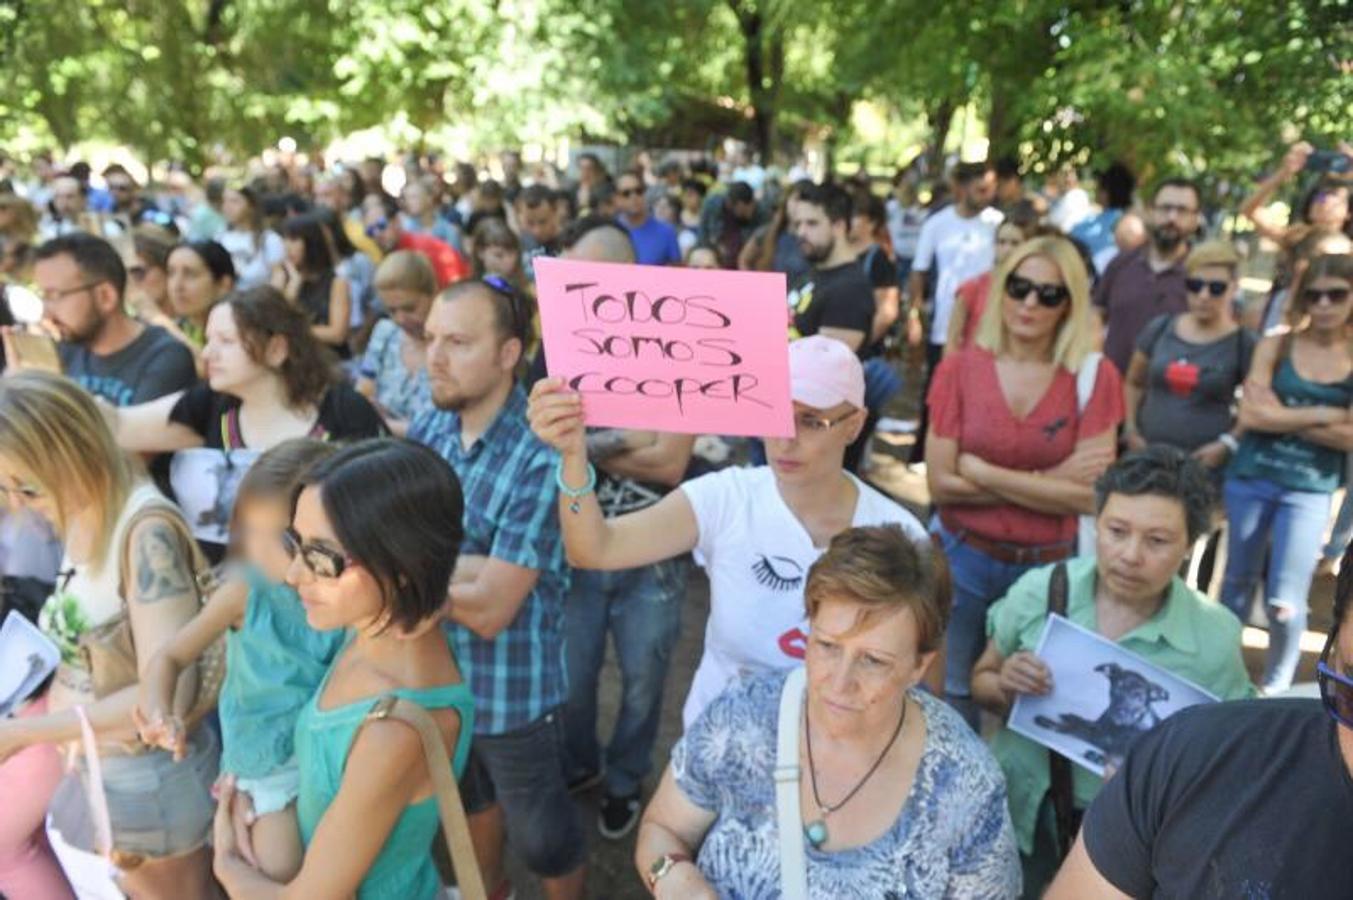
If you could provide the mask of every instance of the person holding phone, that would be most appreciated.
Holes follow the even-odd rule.
[[[1317,151],[1309,142],[1301,141],[1291,145],[1277,169],[1257,185],[1254,191],[1240,207],[1240,213],[1253,223],[1258,234],[1283,246],[1291,246],[1293,230],[1304,224],[1325,231],[1348,232],[1350,227],[1348,170],[1353,157],[1353,145],[1340,141],[1337,151]],[[1280,189],[1303,172],[1312,172],[1321,176],[1313,189],[1309,191],[1300,206],[1298,220],[1282,224],[1267,208]],[[1343,179],[1328,177],[1341,174]]]

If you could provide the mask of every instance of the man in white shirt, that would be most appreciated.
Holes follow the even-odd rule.
[[[922,226],[908,284],[909,316],[922,308],[929,285],[934,287],[926,352],[928,388],[930,374],[942,358],[955,296],[959,285],[989,269],[994,255],[995,232],[1002,219],[1001,213],[990,205],[995,195],[995,174],[989,162],[958,163],[952,174],[954,203],[931,215]],[[923,405],[922,420],[912,455],[912,462],[923,460],[927,419]]]

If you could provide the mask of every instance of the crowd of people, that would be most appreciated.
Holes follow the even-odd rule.
[[[126,166],[0,161],[0,611],[29,618],[60,650],[60,666],[36,691],[0,702],[0,900],[62,900],[76,895],[71,860],[104,858],[130,898],[394,897],[512,897],[507,846],[548,898],[588,897],[589,837],[575,794],[597,792],[600,836],[634,840],[635,878],[658,898],[1327,896],[1353,799],[1353,564],[1339,568],[1353,533],[1353,500],[1331,515],[1353,448],[1353,250],[1346,159],[1296,143],[1239,211],[1278,256],[1270,290],[1254,297],[1240,286],[1251,255],[1192,180],[1168,176],[1142,188],[1120,162],[1094,172],[1095,199],[1068,166],[1035,191],[1016,160],[955,163],[938,179],[907,165],[884,188],[865,176],[781,179],[752,160],[638,154],[615,174],[592,152],[563,172],[507,152],[483,169],[421,156],[342,163],[297,157],[143,184]],[[588,427],[582,397],[548,374],[533,266],[543,256],[595,262],[783,272],[794,433],[745,445],[711,436]],[[1096,776],[1005,724],[1016,699],[1057,690],[1039,643],[1054,612],[1222,701],[1170,715]],[[902,386],[907,356],[925,360],[914,464],[932,505],[919,516],[868,480],[874,433]],[[1299,678],[1313,579],[1340,571],[1333,622],[1316,670],[1322,700],[1273,700]],[[710,582],[702,655],[686,697],[663,696],[694,567]],[[478,877],[457,863],[457,889],[431,847],[445,821],[449,767]],[[598,700],[609,638],[618,667],[620,705],[610,735],[599,735]],[[653,772],[664,702],[682,702],[682,733],[663,772]],[[1267,664],[1252,681],[1241,648],[1250,624],[1268,630]],[[1270,204],[1296,181],[1308,191],[1283,223]],[[421,709],[418,729],[389,711]]]

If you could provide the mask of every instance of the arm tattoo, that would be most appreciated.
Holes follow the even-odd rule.
[[[193,578],[185,558],[184,548],[178,534],[168,524],[156,523],[150,525],[141,534],[136,547],[137,590],[136,599],[142,603],[148,604],[194,594]]]

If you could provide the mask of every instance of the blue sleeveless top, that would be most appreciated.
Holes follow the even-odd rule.
[[[226,633],[227,674],[220,691],[219,710],[223,740],[222,770],[246,778],[264,778],[292,759],[295,723],[306,703],[314,694],[344,640],[343,632],[318,632],[309,626],[298,595],[290,586],[269,581],[256,567],[246,566],[243,570],[249,589],[241,628]]]
[[[1343,484],[1346,452],[1313,443],[1294,433],[1246,432],[1228,472],[1229,476],[1270,481],[1289,490],[1331,493]],[[1353,376],[1331,383],[1309,381],[1298,374],[1289,355],[1280,362],[1272,382],[1272,388],[1285,407],[1328,406],[1347,409],[1353,403]]]
[[[328,710],[320,710],[319,701],[329,677],[327,673],[310,702],[306,704],[296,725],[296,753],[301,775],[297,809],[302,841],[308,847],[322,817],[338,793],[350,748],[365,718],[381,697],[377,696]],[[435,795],[421,802],[410,805],[402,813],[357,892],[357,900],[435,900],[441,893],[441,884],[430,849],[440,823]],[[473,733],[473,696],[466,683],[418,689],[398,689],[388,693],[416,703],[429,710],[454,709],[460,718],[458,737],[452,758],[453,769],[458,778],[464,770]]]

